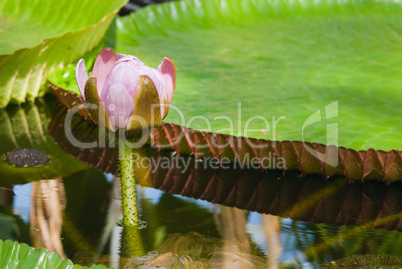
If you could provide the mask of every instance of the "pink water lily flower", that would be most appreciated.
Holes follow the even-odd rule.
[[[80,59],[75,69],[76,81],[81,94],[87,103],[93,106],[88,106],[88,110],[93,120],[106,127],[114,131],[120,128],[131,130],[143,127],[156,126],[161,124],[162,119],[166,117],[173,95],[175,87],[175,66],[172,60],[165,57],[157,69],[152,68],[147,66],[137,58],[131,55],[117,54],[110,48],[105,48],[98,55],[93,68],[91,76],[88,79],[88,73],[83,59]]]

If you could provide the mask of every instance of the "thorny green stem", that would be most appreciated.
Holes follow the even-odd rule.
[[[139,220],[137,204],[137,200],[135,178],[135,162],[133,154],[133,148],[127,146],[124,141],[119,141],[119,152],[121,179],[122,205],[123,217],[123,230],[121,246],[121,258],[130,258],[134,256],[140,256],[145,254],[145,248],[144,248],[139,227]],[[124,265],[127,260],[122,259],[121,269],[126,267]]]
[[[136,190],[134,165],[133,150],[132,148],[128,147],[124,141],[119,141],[119,158],[120,162],[121,182],[122,203],[123,219],[123,226],[138,226],[139,220],[137,205],[137,199]]]

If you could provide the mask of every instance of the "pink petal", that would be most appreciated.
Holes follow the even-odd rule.
[[[102,90],[100,97],[101,101],[104,101],[106,97],[109,93],[113,85],[117,83],[123,85],[127,91],[131,99],[133,98],[138,87],[139,70],[134,61],[118,61],[114,66],[107,77]]]
[[[134,103],[132,98],[129,94],[126,88],[123,84],[115,83],[111,87],[106,97],[104,102],[103,102],[113,127],[115,130],[119,128],[125,128],[134,109]]]
[[[112,48],[104,48],[98,55],[95,62],[91,76],[92,76],[96,77],[97,81],[97,86],[99,97],[101,92],[103,88],[105,81],[107,77],[114,65],[117,61],[117,58]]]
[[[119,54],[118,62],[127,61],[133,61],[134,63],[137,67],[141,67],[144,66],[144,63],[136,57],[131,55],[129,55]]]
[[[77,84],[82,97],[85,99],[84,88],[85,90],[85,84],[88,79],[88,73],[85,64],[84,59],[80,59],[77,64],[75,68],[75,75]]]
[[[162,75],[163,79],[165,83],[165,90],[167,91],[168,97],[168,103],[169,105],[172,101],[173,95],[175,87],[175,78],[176,74],[175,67],[173,61],[166,57],[165,57],[160,65],[159,64],[158,70]]]
[[[128,55],[116,53],[116,56],[118,60]]]

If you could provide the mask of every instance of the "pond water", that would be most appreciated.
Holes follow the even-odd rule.
[[[349,183],[347,179],[340,177],[325,179],[320,176],[304,176],[296,171],[264,171],[256,169],[244,169],[234,164],[225,168],[213,168],[209,160],[196,159],[192,156],[180,156],[171,151],[160,151],[149,146],[136,151],[138,163],[142,163],[144,167],[137,167],[138,197],[139,209],[144,226],[139,235],[144,254],[140,257],[127,257],[123,254],[125,245],[123,229],[117,224],[122,217],[116,148],[86,149],[73,147],[66,137],[64,121],[66,109],[58,106],[54,97],[48,96],[33,103],[9,107],[0,111],[0,135],[2,160],[0,166],[0,240],[11,239],[26,243],[37,248],[45,247],[76,263],[87,266],[96,263],[115,268],[153,268],[157,266],[168,268],[322,268],[325,263],[356,255],[363,255],[357,261],[361,264],[387,260],[397,268],[395,261],[402,256],[401,183],[387,185],[381,182]],[[6,155],[17,147],[44,151],[50,158],[50,164],[37,167],[20,167],[8,165]],[[83,141],[92,141],[98,129],[75,116],[72,126],[74,137]]]

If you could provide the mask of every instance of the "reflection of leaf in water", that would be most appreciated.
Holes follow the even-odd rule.
[[[95,169],[89,169],[76,173],[63,179],[67,202],[63,217],[62,237],[64,237],[63,243],[64,249],[68,257],[72,257],[73,262],[78,262],[81,264],[90,265],[83,262],[91,262],[97,254],[96,246],[99,244],[101,231],[105,224],[106,213],[106,206],[110,198],[108,192],[110,188],[110,184],[106,180],[105,175],[101,172]],[[77,249],[82,252],[76,253]],[[85,257],[85,260],[79,260]]]
[[[267,264],[266,260],[255,253],[242,253],[225,251],[225,247],[229,244],[233,245],[232,249],[237,249],[237,245],[236,242],[228,242],[225,240],[210,237],[194,232],[189,232],[185,234],[170,234],[162,245],[158,247],[157,251],[160,253],[169,253],[170,251],[178,256],[171,255],[171,259],[166,262],[166,259],[159,261],[157,257],[154,261],[149,262],[149,264],[156,265],[160,262],[165,264],[166,268],[189,268],[184,265],[190,264],[191,268],[233,268],[237,266],[240,268],[266,268]]]
[[[143,209],[141,219],[147,221],[147,231],[145,240],[150,249],[155,249],[165,240],[167,235],[176,233],[197,232],[201,234],[207,234],[214,237],[219,237],[219,234],[215,226],[212,213],[196,204],[186,199],[181,199],[168,193],[164,193],[156,204],[147,199],[142,199],[141,204]]]
[[[387,231],[383,229],[373,229],[372,223],[364,224],[360,226],[345,226],[337,227],[325,224],[315,224],[293,221],[290,227],[285,224],[282,228],[292,240],[286,243],[285,248],[291,248],[304,249],[304,253],[310,261],[326,262],[330,259],[335,260],[345,256],[365,254],[382,254],[387,255],[402,256],[402,234],[397,231]],[[394,214],[400,221],[402,213]],[[316,235],[310,238],[311,233]],[[327,255],[331,252],[331,256]]]
[[[209,237],[192,231],[184,234],[175,233],[173,234],[169,234],[165,241],[157,248],[158,253],[163,253],[171,251],[175,254],[180,255],[187,255],[193,258],[193,259],[206,258],[212,253],[219,250],[223,248],[223,241],[218,238]]]
[[[169,194],[164,194],[156,207],[150,207],[149,203],[143,203],[144,213],[144,217],[154,216],[148,223],[151,229],[150,233],[152,234],[164,228],[164,235],[168,236],[162,239],[163,243],[156,247],[157,253],[166,253],[171,252],[176,255],[175,258],[169,259],[169,268],[182,268],[186,255],[194,262],[190,263],[197,268],[203,268],[211,262],[218,264],[222,264],[223,260],[226,262],[236,256],[240,262],[244,265],[241,260],[258,264],[259,260],[264,266],[256,268],[264,268],[267,266],[265,260],[258,256],[263,255],[256,244],[252,242],[246,233],[245,223],[237,223],[237,231],[233,230],[234,226],[230,222],[234,219],[226,218],[222,219],[218,225],[219,214],[213,216],[213,223],[210,223],[208,215],[213,215],[196,204],[190,202],[173,196]],[[238,232],[245,237],[228,236],[226,235]],[[228,208],[228,210],[234,210],[243,213],[247,212],[238,209]],[[160,262],[165,262],[165,258],[154,262],[156,264]],[[210,261],[212,254],[215,258]],[[219,225],[219,234],[216,230]],[[210,268],[219,268],[213,266]],[[243,229],[243,232],[238,231]]]
[[[402,258],[394,256],[387,255],[383,255],[377,254],[379,255],[356,255],[323,264],[324,268],[332,269],[361,268],[380,268],[384,269],[399,268],[402,264]]]
[[[38,99],[35,103],[29,102],[20,106],[12,105],[6,108],[0,110],[0,154],[3,155],[0,161],[0,175],[2,179],[0,185],[5,186],[9,184],[21,184],[35,180],[50,179],[68,175],[72,173],[86,168],[86,165],[62,151],[47,134],[47,127],[50,115],[53,108],[46,104],[46,102],[50,104],[54,103],[54,99],[50,97],[46,99]],[[17,148],[24,148],[41,150],[47,154],[50,158],[50,164],[39,167],[13,167],[5,162],[5,155]]]
[[[29,244],[31,243],[31,239],[29,233],[29,225],[25,224],[23,220],[19,217],[21,216],[15,214],[12,209],[5,206],[0,206],[0,239],[10,239],[15,240]],[[0,195],[5,195],[3,194],[0,189]]]

